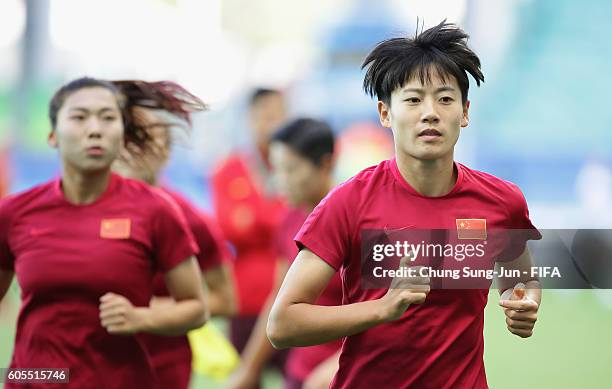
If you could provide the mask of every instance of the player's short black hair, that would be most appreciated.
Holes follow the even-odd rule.
[[[308,118],[300,118],[292,121],[283,126],[272,135],[270,142],[279,142],[288,146],[299,154],[312,162],[315,166],[320,166],[324,157],[334,155],[335,136],[331,128],[326,122]]]
[[[281,92],[279,90],[266,88],[256,88],[252,93],[249,100],[249,103],[251,107],[255,105],[261,98],[272,95],[281,95]]]
[[[98,79],[90,77],[82,77],[73,80],[60,87],[54,94],[49,104],[49,109],[48,114],[51,124],[52,129],[54,130],[57,124],[57,116],[65,101],[71,94],[81,89],[87,88],[100,87],[107,89],[115,95],[119,108],[123,109],[125,102],[125,100],[117,87],[112,83],[106,80]]]
[[[415,34],[414,38],[393,38],[380,42],[367,56],[362,65],[362,69],[367,68],[363,84],[363,88],[367,94],[389,104],[392,92],[401,87],[409,80],[414,77],[418,77],[423,84],[431,81],[431,71],[435,71],[442,80],[446,81],[448,76],[453,76],[457,81],[461,92],[463,105],[467,102],[469,84],[467,73],[471,74],[478,86],[484,81],[479,58],[467,45],[468,35],[459,27],[444,20],[436,26]]]

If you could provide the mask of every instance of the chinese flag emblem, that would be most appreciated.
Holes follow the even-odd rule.
[[[487,236],[486,225],[486,219],[456,219],[457,233],[458,239],[465,239],[486,240]]]
[[[131,219],[102,219],[100,229],[100,237],[107,239],[125,239],[130,237],[131,223]]]

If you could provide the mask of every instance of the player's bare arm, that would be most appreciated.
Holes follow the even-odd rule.
[[[208,318],[209,314],[207,300],[202,283],[199,267],[194,257],[190,257],[166,273],[165,278],[168,289],[175,302],[174,304],[153,305],[149,307],[134,307],[125,297],[109,292],[100,298],[100,321],[109,333],[126,335],[141,332],[146,332],[164,335],[181,335],[192,329],[202,326]]]
[[[237,304],[232,277],[232,275],[227,265],[222,264],[203,272],[203,274],[205,285],[208,289],[208,297],[211,316],[233,316],[237,310]]]
[[[379,324],[394,320],[400,317],[410,305],[424,302],[429,289],[429,280],[422,277],[410,279],[395,279],[386,295],[379,299],[338,306],[320,306],[314,304],[334,273],[334,269],[322,259],[308,249],[302,249],[288,272],[273,306],[268,322],[267,333],[272,344],[277,348],[308,346],[327,342],[361,332]],[[402,260],[401,266],[405,266],[407,258]]]

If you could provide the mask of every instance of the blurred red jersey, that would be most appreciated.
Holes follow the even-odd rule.
[[[153,276],[158,272],[166,272],[197,252],[197,247],[182,215],[177,212],[176,205],[145,184],[112,175],[107,189],[96,202],[86,205],[73,205],[64,198],[59,179],[0,201],[0,267],[15,272],[22,294],[22,306],[19,314],[11,368],[69,368],[70,383],[67,387],[92,388],[153,387],[155,379],[149,356],[138,337],[111,335],[101,325],[99,317],[99,298],[109,291],[128,298],[134,306],[148,306],[152,293]]]
[[[393,159],[364,170],[332,191],[309,216],[296,238],[298,244],[309,249],[342,274],[344,304],[379,299],[387,293],[385,288],[361,288],[362,233],[373,230],[432,229],[457,230],[457,235],[448,237],[453,241],[459,238],[459,220],[486,220],[487,229],[517,229],[529,231],[522,243],[489,245],[491,258],[502,257],[510,260],[519,256],[525,248],[526,239],[539,239],[540,235],[529,219],[526,201],[517,186],[488,174],[476,171],[456,163],[457,180],[450,193],[439,197],[427,197],[420,194],[405,181]],[[484,343],[483,334],[484,312],[488,293],[487,289],[455,290],[432,289],[423,304],[410,306],[399,320],[377,326],[344,339],[337,373],[331,385],[335,388],[487,388],[483,359]],[[447,265],[453,266],[453,257]]]
[[[235,155],[225,160],[216,170],[212,180],[214,205],[217,220],[225,237],[232,243],[236,250],[236,259],[233,265],[234,279],[236,284],[239,310],[239,315],[255,315],[259,313],[274,285],[276,261],[279,254],[274,241],[277,228],[286,210],[279,198],[266,193],[265,181],[254,171],[258,165],[257,159],[239,155]]]
[[[192,353],[187,336],[160,336],[152,334],[141,334],[142,339],[151,356],[152,362],[157,376],[159,388],[187,388],[189,383],[191,374]],[[228,260],[229,252],[219,229],[212,218],[202,212],[181,195],[166,188],[161,189],[176,202],[184,216],[199,248],[199,253],[196,257],[200,267],[203,272],[222,265]],[[154,296],[169,296],[163,273],[157,273],[154,278]]]

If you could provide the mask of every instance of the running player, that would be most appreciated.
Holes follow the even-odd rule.
[[[234,287],[227,264],[229,253],[219,229],[211,218],[199,210],[180,194],[160,184],[161,173],[170,156],[172,135],[170,130],[175,129],[187,132],[191,129],[191,112],[205,110],[205,104],[179,85],[172,82],[149,82],[132,80],[114,82],[126,98],[126,115],[131,117],[131,124],[136,128],[145,130],[155,146],[144,153],[139,150],[132,154],[124,153],[115,163],[113,169],[124,176],[142,181],[154,187],[159,187],[177,203],[184,215],[200,249],[200,253],[196,257],[209,292],[208,296],[211,316],[230,316],[235,314],[236,306],[234,294]],[[192,353],[186,336],[169,337],[146,334],[143,338],[156,372],[160,388],[187,388],[190,382]],[[172,303],[162,275],[158,273],[154,280],[154,304]]]
[[[293,238],[309,214],[333,186],[333,159],[335,138],[331,129],[325,122],[306,118],[294,120],[286,124],[271,137],[270,160],[279,191],[293,208],[289,212],[280,226],[278,235],[279,251],[285,261],[291,262],[297,253]],[[314,346],[290,349],[285,368],[285,388],[290,389],[305,387],[313,388],[328,387],[337,368],[340,345],[340,340]],[[266,335],[266,322],[276,294],[272,294],[264,308],[246,347],[239,367],[230,386],[239,389],[256,387],[261,372],[274,350]],[[317,304],[334,306],[342,304],[342,292],[340,276],[336,273],[317,301]],[[280,273],[279,284],[287,268],[278,266]]]
[[[232,243],[236,253],[236,260],[232,263],[238,303],[238,313],[230,322],[229,330],[230,340],[239,353],[243,351],[263,306],[274,287],[278,254],[274,240],[278,226],[287,211],[273,188],[269,162],[269,142],[271,134],[284,122],[286,113],[285,98],[280,91],[269,89],[257,89],[252,93],[249,103],[249,122],[254,145],[244,149],[235,151],[216,166],[212,179],[213,200],[217,220],[226,238]],[[270,363],[278,368],[283,369],[286,352],[276,352]]]
[[[367,69],[364,84],[366,92],[377,97],[380,123],[393,131],[396,157],[364,170],[332,191],[309,216],[296,238],[300,251],[288,272],[272,309],[268,324],[268,337],[277,348],[314,345],[345,337],[333,388],[487,388],[483,359],[483,322],[488,290],[476,289],[453,290],[431,289],[429,277],[396,277],[389,288],[367,289],[360,286],[362,233],[368,230],[391,231],[415,229],[442,229],[456,234],[452,239],[483,238],[486,229],[519,229],[525,232],[520,242],[495,246],[491,256],[505,261],[504,268],[526,270],[532,265],[525,241],[541,237],[530,221],[525,199],[517,186],[488,174],[473,170],[454,161],[453,152],[461,128],[468,126],[468,73],[479,83],[484,80],[478,58],[466,43],[467,35],[456,26],[443,22],[412,37],[382,41],[366,58],[363,67]],[[531,337],[541,297],[539,281],[526,277],[516,284],[498,280],[509,331],[521,337]],[[336,271],[341,271],[345,305],[334,307],[318,306],[315,301]],[[463,219],[475,227],[469,234],[460,234]],[[407,255],[400,264],[406,268],[410,259]]]
[[[145,151],[150,143],[146,134],[134,132],[129,125],[125,132],[122,114],[123,98],[115,86],[109,82],[88,78],[81,78],[68,83],[56,92],[50,103],[49,114],[52,128],[48,140],[50,146],[58,149],[63,169],[61,177],[0,201],[0,297],[4,296],[14,274],[22,290],[22,305],[18,320],[11,368],[69,368],[69,388],[108,388],[153,387],[155,378],[146,350],[134,334],[143,332],[167,335],[179,335],[204,324],[208,315],[201,277],[195,258],[197,247],[183,217],[169,200],[147,185],[111,173],[111,165],[119,153],[123,142]],[[171,295],[177,303],[161,308],[150,305],[153,274],[162,272]]]

